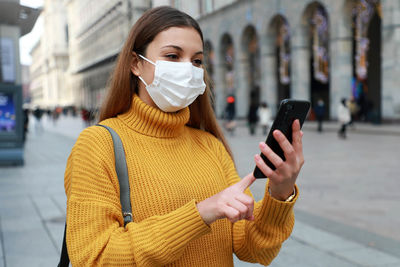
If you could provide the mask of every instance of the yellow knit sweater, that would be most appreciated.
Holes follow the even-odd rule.
[[[142,102],[140,98],[135,96],[129,111],[115,118],[104,120],[102,124],[110,126],[119,134],[124,145],[131,188],[131,199],[134,222],[130,223],[124,229],[119,196],[119,184],[116,174],[112,138],[105,128],[96,126],[85,129],[80,135],[68,159],[65,175],[65,188],[67,196],[67,245],[72,266],[219,266],[233,266],[232,252],[245,261],[269,264],[279,251],[282,242],[288,238],[294,225],[293,202],[287,203],[275,200],[266,192],[264,199],[255,205],[255,221],[251,222],[243,220],[233,224],[226,219],[216,221],[210,227],[204,223],[196,207],[196,203],[208,198],[240,180],[231,159],[221,142],[209,133],[186,126],[190,114],[188,107],[176,113],[165,113]]]

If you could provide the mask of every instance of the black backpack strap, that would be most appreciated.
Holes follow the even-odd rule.
[[[122,213],[124,220],[124,227],[128,223],[133,221],[132,209],[130,199],[130,190],[129,179],[126,161],[125,154],[122,142],[119,136],[111,127],[99,124],[96,124],[96,126],[100,126],[106,128],[110,133],[112,137],[114,147],[115,163],[115,167],[120,187],[120,200],[122,209]],[[66,244],[66,223],[65,225],[64,234],[62,247],[60,261],[57,267],[68,267],[70,262]]]
[[[114,146],[115,162],[115,167],[119,182],[120,190],[120,200],[122,209],[122,213],[124,220],[124,226],[128,223],[133,221],[132,211],[130,199],[130,190],[129,179],[126,161],[125,154],[122,142],[119,136],[111,127],[99,124],[96,125],[101,126],[107,129],[111,134]]]
[[[68,253],[66,243],[66,224],[65,224],[63,240],[62,248],[61,252],[60,261],[58,265],[58,267],[68,267],[70,262]]]

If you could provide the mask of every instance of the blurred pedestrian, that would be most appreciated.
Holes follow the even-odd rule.
[[[60,107],[55,107],[57,108],[53,109],[52,116],[53,125],[56,126],[59,118],[62,112],[62,108]]]
[[[27,134],[29,129],[29,115],[30,111],[28,107],[23,107],[23,143],[25,143]]]
[[[346,98],[342,98],[342,99],[338,107],[338,119],[340,123],[341,127],[338,133],[339,137],[343,139],[347,138],[346,137],[346,128],[351,119],[350,111],[348,107],[347,108]]]
[[[229,147],[217,123],[210,101],[209,81],[204,79],[203,56],[204,44],[200,27],[192,17],[178,10],[164,6],[148,10],[135,23],[117,60],[108,94],[101,110],[100,123],[113,128],[120,135],[125,152],[131,194],[132,214],[126,215],[127,223],[125,227],[120,203],[119,184],[116,172],[112,139],[108,131],[102,127],[92,126],[83,131],[74,146],[68,160],[65,175],[65,186],[67,198],[67,217],[66,240],[72,266],[233,266],[233,252],[241,259],[268,265],[278,253],[283,242],[290,236],[294,223],[293,207],[298,193],[295,183],[304,160],[301,143],[302,135],[298,119],[293,124],[293,145],[278,131],[274,133],[287,158],[284,162],[263,143],[260,144],[261,152],[279,167],[274,171],[267,166],[257,153],[255,163],[269,178],[261,201],[255,203],[248,188],[255,180],[252,172],[241,180],[236,170]]]
[[[256,133],[256,129],[258,121],[258,104],[253,99],[250,104],[247,117],[247,121],[250,135],[254,135]]]
[[[323,122],[325,114],[325,104],[322,98],[319,98],[317,102],[317,104],[314,108],[314,113],[315,113],[318,124],[318,132],[320,132],[320,134],[323,130]]]
[[[270,108],[269,108],[267,103],[266,102],[262,102],[258,110],[259,122],[262,128],[264,136],[265,135],[267,135],[267,132],[269,128],[271,125],[271,113]]]
[[[41,133],[43,131],[43,127],[42,122],[41,120],[44,113],[44,110],[39,107],[36,107],[33,112],[33,115],[35,119],[35,132],[37,133]]]
[[[90,108],[92,109],[89,109],[89,116],[88,120],[89,122],[89,126],[94,124],[94,123],[96,119],[96,115],[98,114],[98,110],[94,108]]]
[[[226,116],[225,128],[230,135],[232,136],[234,133],[236,127],[236,123],[235,119],[236,115],[235,100],[236,100],[234,95],[229,95],[226,99],[225,118]]]
[[[354,97],[352,96],[348,102],[347,104],[350,111],[351,119],[348,125],[354,126],[354,122],[357,116],[359,109],[359,108],[356,101]]]
[[[92,125],[95,119],[94,113],[92,109],[82,108],[81,110],[81,114],[83,122],[86,128]]]

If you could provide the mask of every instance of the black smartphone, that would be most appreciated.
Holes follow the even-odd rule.
[[[287,99],[281,100],[281,102],[275,119],[271,127],[268,135],[266,140],[266,144],[278,155],[285,161],[284,153],[279,144],[272,135],[273,131],[277,129],[281,131],[292,144],[292,125],[295,120],[299,119],[301,128],[307,116],[311,105],[309,101],[301,100]],[[263,174],[260,169],[256,166],[253,173],[256,178],[266,178],[266,175]],[[276,169],[274,165],[268,160],[268,158],[261,153],[260,156],[271,169],[274,170]]]

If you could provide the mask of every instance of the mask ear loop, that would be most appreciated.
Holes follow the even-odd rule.
[[[138,77],[143,83],[147,88],[148,85],[147,84],[141,76],[138,76]]]
[[[139,54],[139,58],[140,57],[146,61],[154,65],[157,65],[155,63],[143,56]]]
[[[137,55],[146,61],[154,65],[156,65],[155,63],[143,56],[139,54]],[[144,80],[142,77],[138,76],[138,77],[143,83],[147,88],[148,85]]]

